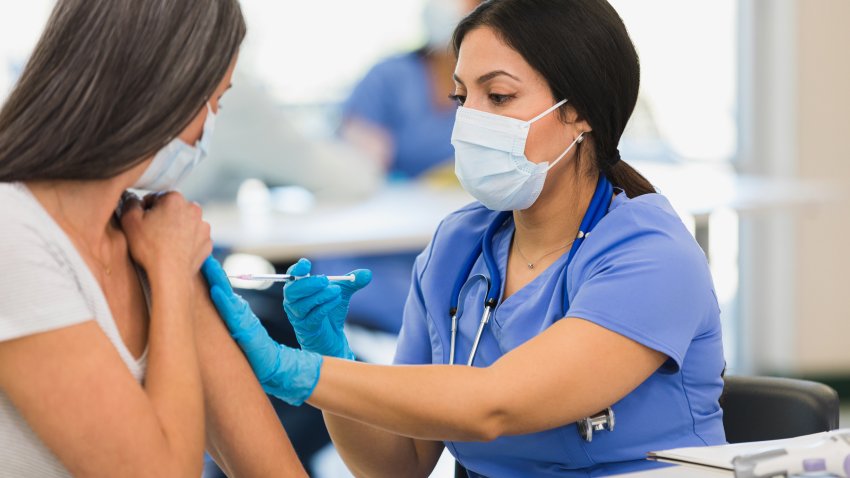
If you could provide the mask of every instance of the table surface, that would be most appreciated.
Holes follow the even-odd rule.
[[[317,204],[302,213],[284,213],[269,207],[238,208],[235,204],[211,204],[205,207],[205,218],[212,226],[213,238],[216,244],[234,251],[255,254],[272,261],[283,261],[305,256],[381,253],[420,250],[426,246],[438,224],[446,215],[472,201],[471,197],[460,188],[436,187],[420,183],[389,184],[371,198],[352,204]],[[707,215],[720,209],[731,209],[741,212],[797,207],[828,201],[830,197],[824,186],[797,181],[737,175],[712,166],[677,164],[640,163],[635,165],[671,202],[679,214],[695,216]]]

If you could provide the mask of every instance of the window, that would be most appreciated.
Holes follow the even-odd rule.
[[[29,0],[25,2],[6,2],[0,9],[0,103],[4,100],[13,84],[19,76],[30,53],[37,41],[43,29],[54,3],[54,0]]]

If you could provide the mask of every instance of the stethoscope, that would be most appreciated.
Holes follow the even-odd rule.
[[[484,283],[486,292],[484,302],[484,308],[466,365],[472,366],[484,331],[491,318],[493,311],[500,302],[502,290],[502,282],[498,266],[493,251],[493,237],[511,215],[512,211],[505,211],[498,214],[494,220],[488,227],[461,267],[452,291],[449,313],[451,320],[451,332],[449,364],[453,366],[455,362],[458,322],[463,313],[461,297],[465,297],[470,288],[479,282]],[[568,267],[583,242],[608,211],[613,194],[613,187],[610,182],[604,175],[600,175],[594,194],[580,225],[578,234],[569,251],[565,268]],[[613,412],[610,408],[599,414],[585,419],[579,422],[580,431],[585,440],[590,441],[594,430],[607,428],[612,431],[614,422]],[[470,276],[475,263],[482,254],[488,272],[489,278],[481,274]],[[562,304],[563,314],[569,310],[569,297],[567,291],[567,274],[564,274],[564,294]]]

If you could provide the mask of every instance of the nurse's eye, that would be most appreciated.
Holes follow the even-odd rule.
[[[460,106],[464,106],[463,105],[466,99],[466,95],[449,94],[449,99],[455,102]]]
[[[498,106],[502,106],[507,102],[515,96],[511,95],[507,95],[491,93],[488,96],[490,100],[494,105]]]

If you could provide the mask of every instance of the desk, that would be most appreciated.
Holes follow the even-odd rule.
[[[359,203],[343,205],[319,204],[305,214],[286,214],[268,209],[241,210],[232,204],[211,204],[205,208],[205,219],[211,224],[213,238],[217,245],[234,251],[259,255],[273,262],[284,262],[301,257],[337,254],[363,254],[421,250],[427,245],[441,219],[451,212],[472,201],[471,196],[459,189],[430,187],[422,184],[409,183],[404,185],[389,185],[369,199]],[[737,211],[757,211],[806,205],[825,201],[830,198],[821,185],[790,180],[777,180],[731,174],[729,170],[707,165],[635,163],[635,167],[644,174],[671,202],[680,215],[693,217],[695,221],[695,236],[707,252],[708,216],[719,209],[731,209]]]
[[[282,262],[294,259],[320,255],[386,253],[420,250],[427,245],[440,221],[449,213],[473,201],[463,190],[452,188],[434,188],[422,184],[411,183],[403,185],[389,185],[367,200],[354,204],[319,204],[305,214],[287,214],[271,210],[241,210],[232,204],[212,204],[204,208],[204,217],[211,224],[213,239],[217,245],[239,252],[259,255],[273,262]]]

